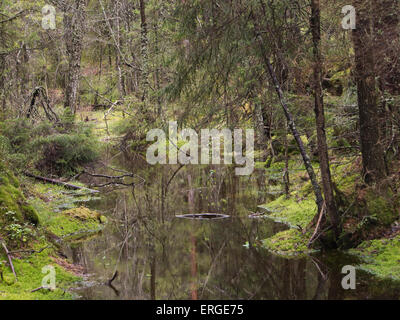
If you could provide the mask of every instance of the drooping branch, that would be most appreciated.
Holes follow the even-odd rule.
[[[6,245],[2,240],[0,237],[0,239],[1,243],[4,250],[7,256],[9,261],[10,267],[12,271],[16,281],[18,281],[18,280],[15,270],[12,260],[12,258],[11,254],[8,249]]]

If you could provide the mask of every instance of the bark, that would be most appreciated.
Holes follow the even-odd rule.
[[[400,6],[398,0],[380,0],[378,1],[372,1],[372,14],[374,34],[374,51],[377,58],[375,62],[376,64],[376,69],[379,79],[379,87],[382,92],[387,91],[394,95],[400,95],[400,58],[399,54],[400,46],[400,35],[399,24]]]
[[[384,156],[384,150],[382,138],[381,117],[378,102],[376,79],[373,33],[371,14],[371,0],[354,0],[354,4],[357,12],[357,27],[353,32],[353,39],[355,54],[355,74],[357,86],[360,129],[360,140],[363,164],[363,173],[365,182],[369,184],[380,183],[386,176],[386,170]]]
[[[84,28],[86,15],[85,13],[87,0],[74,0],[67,3],[64,9],[64,38],[66,46],[66,50],[68,61],[68,66],[67,81],[65,91],[65,99],[64,108],[70,108],[72,113],[75,114],[77,109],[78,101],[79,84],[81,72],[81,60],[83,45]]]
[[[333,192],[331,175],[329,163],[328,146],[327,147],[325,128],[325,120],[324,103],[322,87],[322,57],[320,45],[321,41],[320,8],[320,0],[312,0],[311,3],[312,15],[310,21],[310,25],[312,33],[313,43],[314,66],[313,69],[314,91],[315,101],[315,114],[317,134],[318,153],[320,165],[321,176],[324,195],[327,212],[331,224],[334,229],[337,237],[338,235],[339,217],[337,211]]]

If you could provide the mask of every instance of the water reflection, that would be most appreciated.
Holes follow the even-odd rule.
[[[346,291],[341,288],[341,266],[355,262],[351,258],[339,253],[318,256],[295,260],[282,259],[269,253],[259,246],[261,240],[286,228],[266,219],[248,219],[249,213],[256,211],[257,205],[265,201],[266,182],[264,170],[256,171],[252,177],[238,178],[231,169],[220,167],[205,168],[175,167],[145,168],[129,167],[130,163],[122,165],[142,176],[147,182],[139,187],[127,188],[104,192],[101,200],[92,203],[93,207],[109,216],[110,223],[102,235],[71,250],[74,262],[82,264],[98,280],[99,284],[78,290],[83,299],[337,299],[366,298],[398,298],[400,290],[396,284],[380,282],[359,271],[357,281],[359,287],[354,291]],[[231,217],[216,221],[179,219],[174,216],[183,212],[217,212]],[[110,287],[106,283],[117,274]]]

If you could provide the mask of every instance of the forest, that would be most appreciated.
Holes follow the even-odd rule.
[[[400,2],[396,0],[0,0],[0,300],[217,300],[400,299],[400,60]]]

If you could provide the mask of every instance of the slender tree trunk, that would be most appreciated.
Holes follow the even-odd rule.
[[[122,62],[123,58],[121,57],[122,45],[120,22],[121,3],[118,1],[113,1],[113,6],[115,18],[115,33],[114,31],[115,36],[115,40],[117,48],[116,49],[116,68],[118,76],[118,86],[119,96],[120,100],[124,100],[124,98],[126,95],[125,84],[123,72],[123,64]]]
[[[375,67],[374,47],[371,14],[371,0],[354,0],[357,16],[357,26],[353,33],[353,40],[355,52],[355,69],[358,97],[358,101],[360,128],[360,138],[363,166],[363,173],[365,181],[370,184],[379,183],[386,177],[386,170],[384,156],[384,151],[382,137],[382,133],[380,112],[378,104]]]
[[[253,115],[254,121],[254,125],[257,131],[257,138],[256,140],[257,148],[261,153],[259,157],[259,161],[264,162],[266,161],[267,157],[268,141],[269,137],[267,136],[266,131],[264,127],[264,122],[261,104],[260,103],[256,103],[254,107],[254,111]]]
[[[319,213],[323,209],[323,202],[324,202],[319,184],[318,184],[316,176],[310,160],[295,124],[294,119],[290,111],[283,92],[281,88],[277,77],[271,64],[270,59],[267,53],[259,28],[257,21],[253,15],[253,19],[255,26],[255,36],[261,50],[262,56],[266,67],[268,71],[273,84],[274,84],[276,92],[288,123],[288,125],[294,137],[297,144],[302,157],[303,161],[311,182],[316,199],[317,208]]]
[[[285,188],[285,192],[286,198],[289,198],[290,194],[290,183],[289,164],[288,144],[287,134],[288,136],[288,125],[286,120],[285,127],[285,135],[284,139],[285,153],[285,169],[283,177],[284,184]]]
[[[321,39],[320,16],[320,0],[312,0],[311,3],[312,15],[310,21],[310,25],[312,33],[313,41],[314,67],[313,67],[315,106],[315,114],[317,133],[318,152],[320,165],[321,177],[327,211],[328,216],[337,236],[338,236],[339,217],[337,211],[333,192],[331,175],[329,163],[328,147],[326,139],[325,126],[324,101],[322,87],[322,57],[320,45]]]
[[[84,28],[86,13],[85,15],[86,4],[86,0],[74,0],[66,3],[64,13],[64,26],[65,30],[64,37],[66,45],[66,49],[68,60],[68,70],[66,87],[65,92],[65,102],[64,104],[65,108],[70,108],[74,115],[77,109],[78,101],[79,84],[81,71],[81,60],[83,45]]]
[[[148,50],[148,34],[146,17],[145,4],[145,0],[140,0],[140,6],[141,28],[141,42],[142,72],[142,79],[141,83],[142,87],[142,98],[141,96],[143,110],[141,111],[146,111],[148,101],[149,83],[149,68],[148,63],[149,65]]]

